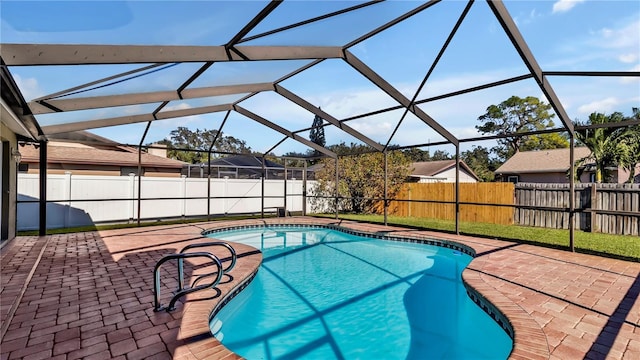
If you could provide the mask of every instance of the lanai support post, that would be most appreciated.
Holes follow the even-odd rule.
[[[339,218],[338,200],[339,190],[339,175],[338,170],[339,172],[339,168],[338,161],[339,163],[339,158],[340,157],[336,156],[335,161],[335,195],[334,199],[335,209],[335,219]]]
[[[141,151],[142,145],[151,125],[151,120],[147,124],[138,146],[138,160],[137,169],[138,185],[137,208],[137,226],[141,226],[141,183],[142,169],[141,158],[142,154]]]
[[[304,163],[304,165],[302,177],[303,182],[302,187],[302,216],[306,216],[307,212],[306,206],[307,200],[307,161],[305,158]]]
[[[209,148],[208,155],[208,161],[207,180],[207,221],[211,221],[211,150],[213,145]]]
[[[287,161],[288,160],[284,159],[284,212],[283,216],[286,216],[287,212]]]
[[[39,163],[39,236],[46,236],[47,224],[47,141],[39,141],[39,154],[40,158]]]
[[[137,186],[138,190],[137,201],[137,226],[141,226],[141,176],[142,172],[141,159],[141,147],[138,147],[138,155],[137,174],[138,182]]]
[[[388,224],[387,218],[388,216],[388,158],[388,154],[386,150],[383,152],[384,156],[384,195],[383,199],[384,203],[384,225],[387,226]]]
[[[459,144],[456,144],[456,170],[455,175],[456,173],[455,180],[456,178],[455,185],[455,231],[458,236],[460,233],[459,225],[460,203],[460,198],[459,194],[460,188],[460,148]]]
[[[575,145],[574,136],[572,132],[569,133],[570,141],[570,184],[569,188],[570,192],[569,201],[569,247],[571,252],[575,252],[574,242],[575,202],[575,162],[574,155]]]
[[[222,133],[222,130],[229,116],[230,112],[228,110],[216,134],[212,141],[208,150],[208,166],[207,189],[207,221],[211,221],[211,158],[212,150],[215,144]],[[219,170],[218,166],[218,178],[220,178]]]
[[[261,187],[261,218],[264,218],[264,212],[265,200],[264,196],[265,190],[265,178],[266,174],[265,165],[265,158],[263,154],[261,158],[262,166]]]

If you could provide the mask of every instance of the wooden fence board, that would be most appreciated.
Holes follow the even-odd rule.
[[[588,231],[596,231],[604,233],[632,235],[640,235],[640,217],[629,215],[629,213],[640,214],[640,184],[582,184],[575,184],[575,207],[577,211],[574,221],[574,228]],[[567,229],[569,225],[569,213],[561,210],[569,207],[569,184],[542,184],[518,183],[515,189],[516,206],[514,214],[515,223],[521,225]],[[531,209],[518,207],[518,206],[529,207],[558,208],[558,211]],[[597,210],[613,212],[619,211],[627,214],[600,213]],[[595,193],[591,192],[595,186]],[[596,210],[595,212],[588,211],[592,209]]]
[[[514,205],[514,185],[510,183],[460,183],[459,202],[464,202],[484,204],[497,204]],[[451,220],[455,220],[455,204],[445,204],[434,202],[419,202],[391,201],[389,207],[389,214],[399,216],[421,217]],[[420,200],[450,202],[455,202],[455,183],[411,183],[405,185],[401,191],[395,198],[399,200]],[[512,207],[503,207],[460,204],[460,220],[464,221],[503,224],[513,224],[514,212]]]
[[[566,229],[570,226],[568,209],[570,204],[569,184],[499,183],[460,183],[460,202],[513,205],[513,207],[500,207],[484,205],[460,205],[460,220],[464,221],[509,224]],[[628,214],[640,214],[640,184],[604,184],[580,183],[575,185],[575,204],[574,229],[616,234],[640,235],[640,217]],[[408,217],[420,217],[455,220],[455,204],[445,204],[437,202],[455,202],[455,183],[414,183],[405,185],[403,189],[396,197],[397,201],[390,202],[389,214]],[[596,211],[623,211],[627,214],[613,214]],[[410,202],[401,200],[425,200],[433,202]],[[543,210],[539,208],[556,208],[557,210]]]

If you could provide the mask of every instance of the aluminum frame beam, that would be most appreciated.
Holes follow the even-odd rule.
[[[319,108],[314,106],[310,103],[280,85],[276,84],[275,87],[275,92],[298,105],[320,117],[337,127],[346,133],[358,139],[364,143],[381,152],[385,147],[347,125],[342,123],[337,119]]]
[[[86,89],[88,87],[116,79],[141,72],[154,69],[161,66],[168,66],[165,64],[161,64],[159,63],[146,66],[117,74],[107,77],[96,80],[83,84],[70,88],[36,98],[30,101],[36,101],[50,99],[65,96],[71,93]]]
[[[384,79],[349,51],[345,49],[345,61],[369,80],[399,103],[410,111],[431,128],[453,144],[458,145],[458,139],[435,120],[422,110],[416,106],[407,98]]]
[[[118,64],[151,63],[202,62],[220,61],[275,60],[317,59],[344,58],[342,47],[336,46],[237,46],[232,48],[242,56],[229,51],[225,46],[157,46],[133,45],[84,45],[52,44],[0,44],[0,51],[7,66],[54,65]]]
[[[234,105],[233,108],[235,111],[247,117],[280,133],[324,154],[333,158],[337,158],[337,154],[332,151],[300,136],[252,112],[237,105]]]
[[[474,2],[470,0],[465,7],[441,48],[415,92],[410,102],[415,106],[417,98],[421,92],[451,42],[472,6]],[[406,107],[400,119],[388,139],[385,145],[385,149],[389,146],[391,142],[407,115],[410,108]]]
[[[573,123],[569,117],[556,94],[536,60],[514,21],[501,0],[486,0],[489,6],[522,59],[535,79],[538,85],[548,100],[558,116],[570,133],[574,133]]]
[[[255,84],[246,84],[186,89],[180,92],[170,90],[164,91],[90,97],[68,98],[34,101],[28,103],[33,114],[41,114],[61,112],[102,108],[152,103],[218,96],[269,91],[273,90],[273,83],[257,83]]]
[[[42,130],[45,135],[83,130],[105,127],[130,124],[136,123],[175,118],[232,110],[232,104],[219,105],[193,108],[176,110],[165,111],[154,114],[153,113],[136,115],[107,118],[95,120],[75,122],[63,124],[50,125],[42,127]]]

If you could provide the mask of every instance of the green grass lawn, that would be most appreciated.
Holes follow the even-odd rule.
[[[179,224],[184,224],[200,222],[206,222],[208,218],[204,217],[205,218],[197,218],[173,220],[143,221],[138,227],[137,223],[123,223],[99,225],[92,225],[79,227],[52,229],[47,229],[47,235],[58,234],[93,231],[140,227]],[[234,216],[212,217],[210,221],[219,221],[223,220],[228,221],[233,220],[252,219],[261,218],[261,215],[238,215]],[[37,229],[32,231],[22,231],[18,232],[17,236],[37,236],[39,233]],[[276,215],[265,214],[265,218],[273,217]]]
[[[569,250],[569,230],[564,230],[512,225],[500,225],[485,223],[460,222],[460,234],[509,240]],[[576,230],[574,234],[574,246],[577,252],[590,253],[610,257],[640,262],[640,237],[636,236],[615,235],[585,232]],[[435,219],[400,217],[388,216],[388,225],[399,225],[416,228],[449,232],[455,232],[455,222]],[[378,223],[384,223],[384,217],[379,215],[339,214],[341,219]],[[334,218],[335,214],[317,215]]]
[[[569,230],[563,230],[511,225],[500,225],[485,223],[461,222],[460,227],[461,234],[516,241],[568,250],[569,244]],[[575,230],[574,235],[575,251],[640,262],[640,237],[585,232]],[[416,228],[448,232],[455,232],[455,223],[451,221],[423,218],[395,217],[390,215],[387,222],[391,225],[398,225]],[[76,228],[54,229],[48,230],[46,234],[54,234],[136,227],[138,224],[114,224],[112,225],[98,225]],[[384,216],[378,215],[341,214],[339,218],[351,220],[375,223],[384,223]],[[185,223],[206,221],[206,218],[185,220],[144,222],[140,226],[150,226]],[[237,220],[251,218],[259,218],[259,216],[240,216],[216,217],[211,220]],[[38,231],[19,232],[19,236],[38,235]],[[334,217],[335,214],[314,215],[324,217]]]

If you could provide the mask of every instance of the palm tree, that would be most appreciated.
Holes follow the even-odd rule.
[[[623,168],[629,172],[629,177],[627,181],[629,183],[633,183],[635,179],[635,171],[637,166],[640,162],[640,124],[630,127],[631,133],[627,142],[628,146],[628,150],[627,155],[620,163]],[[626,120],[635,120],[640,121],[640,108],[634,107],[632,110],[632,116]]]
[[[635,133],[633,129],[628,127],[605,127],[575,130],[575,134],[577,139],[591,150],[590,155],[577,161],[577,168],[589,161],[595,162],[596,182],[600,183],[606,180],[610,177],[610,168],[624,165],[632,161],[632,139]],[[584,125],[594,125],[621,122],[627,120],[621,112],[615,112],[608,116],[602,113],[594,113],[590,115],[586,124],[576,123],[577,126]]]

